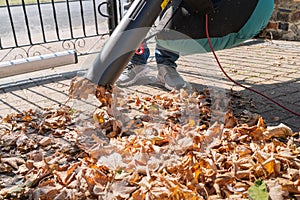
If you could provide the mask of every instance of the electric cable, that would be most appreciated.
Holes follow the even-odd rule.
[[[245,89],[257,94],[261,96],[280,107],[285,110],[296,116],[300,117],[300,113],[298,113],[288,108],[282,104],[276,101],[270,97],[252,88],[245,86],[231,78],[224,69],[222,65],[219,60],[218,56],[216,54],[210,39],[209,32],[208,21],[208,14],[206,14],[205,17],[205,30],[208,43],[210,48],[219,67],[222,72],[230,81],[239,86]],[[163,30],[171,20],[177,11],[181,1],[179,1],[179,3],[176,7],[174,12],[163,27]],[[147,37],[146,37],[144,41],[148,41],[151,38],[155,36],[156,36],[159,31],[157,31],[154,34]]]
[[[208,43],[216,61],[220,69],[223,73],[230,81],[239,86],[245,89],[253,92],[265,98],[275,104],[287,111],[299,117],[300,117],[300,113],[295,112],[278,102],[264,94],[252,88],[245,86],[242,84],[232,79],[227,73],[222,66],[215,52],[212,44],[210,38],[209,33],[208,20],[208,14],[206,14],[205,18],[206,16],[205,22],[206,20],[205,27],[206,35]]]

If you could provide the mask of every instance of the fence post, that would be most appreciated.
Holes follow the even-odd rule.
[[[107,3],[107,11],[109,16],[108,21],[109,33],[111,34],[118,24],[118,10],[117,3],[116,1],[118,0],[108,0]]]

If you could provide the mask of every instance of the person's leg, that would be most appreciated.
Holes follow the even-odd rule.
[[[211,13],[208,14],[209,18],[209,26],[208,30],[215,50],[218,50],[232,47],[254,36],[266,25],[271,15],[274,3],[273,0],[215,0],[214,3],[215,10]],[[206,28],[205,15],[200,15],[197,13],[192,11],[187,7],[181,7],[169,22],[166,27],[166,29],[161,31],[157,38],[157,43],[170,50],[175,50],[181,52],[192,53],[202,53],[210,50],[206,36]],[[169,54],[164,55],[164,50],[163,53],[157,54],[157,60],[162,63],[164,62],[169,63],[171,60],[171,66],[175,62]],[[164,78],[165,82],[173,79],[171,78]],[[181,34],[176,34],[177,32]]]
[[[178,60],[179,56],[178,52],[173,52],[165,49],[158,45],[156,45],[155,56],[157,64],[158,69],[158,73],[157,77],[158,79],[167,89],[171,90],[175,88],[178,89],[184,87],[186,84],[184,80],[179,74],[176,69],[177,66],[176,61]]]
[[[156,47],[155,52],[155,56],[157,64],[161,64],[170,66],[175,67],[177,67],[176,63],[177,59],[178,61],[179,55],[177,52],[173,52],[165,49],[157,44]]]
[[[140,49],[137,49],[137,51],[131,59],[131,61],[130,62],[135,65],[143,65],[147,64],[147,61],[149,57],[150,53],[150,51],[146,44],[143,44]]]
[[[147,61],[150,55],[150,51],[146,43],[142,43],[144,44],[141,44],[140,48],[136,50],[136,52],[131,59],[127,66],[123,72],[120,76],[116,83],[119,86],[128,86],[133,84],[144,76],[149,70],[150,69],[146,67]],[[123,10],[123,14],[125,14],[128,10],[133,0],[122,0]]]
[[[149,57],[150,53],[150,51],[146,44],[143,44],[137,51],[131,59],[125,70],[123,72],[116,83],[119,86],[128,86],[133,84],[143,77],[145,76],[145,75],[149,70],[150,69],[146,67],[147,61]]]

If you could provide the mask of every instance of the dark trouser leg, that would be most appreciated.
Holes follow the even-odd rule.
[[[155,56],[157,64],[162,64],[168,66],[177,67],[176,63],[175,63],[178,59],[179,58],[179,54],[174,52],[169,51],[158,45],[156,45]]]
[[[143,45],[144,51],[144,52],[140,54],[135,53],[131,60],[131,63],[135,65],[142,65],[147,64],[147,61],[150,55],[150,51],[146,44]]]

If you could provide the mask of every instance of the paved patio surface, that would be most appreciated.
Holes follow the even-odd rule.
[[[231,78],[248,87],[261,92],[295,112],[300,114],[300,42],[282,41],[273,41],[251,40],[238,47],[217,52],[219,59],[225,70]],[[68,98],[68,90],[71,79],[79,73],[84,73],[91,64],[95,55],[84,56],[80,57],[78,64],[71,65],[0,79],[0,117],[4,117],[6,114],[31,109],[42,109],[46,107],[57,105],[65,103]],[[236,97],[233,107],[236,112],[251,112],[260,114],[265,120],[268,125],[276,125],[283,123],[291,128],[295,131],[300,131],[300,117],[293,114],[276,105],[270,101],[263,97],[250,91],[235,85],[225,77],[218,67],[211,53],[182,56],[178,62],[178,71],[192,87],[197,88],[208,87],[215,91],[220,92],[221,98],[224,98],[223,93],[229,98],[229,93],[233,91]],[[152,84],[148,85],[146,80],[126,89],[134,92],[147,93],[151,95],[168,92],[156,84]],[[154,66],[155,62],[153,60],[149,63]]]

